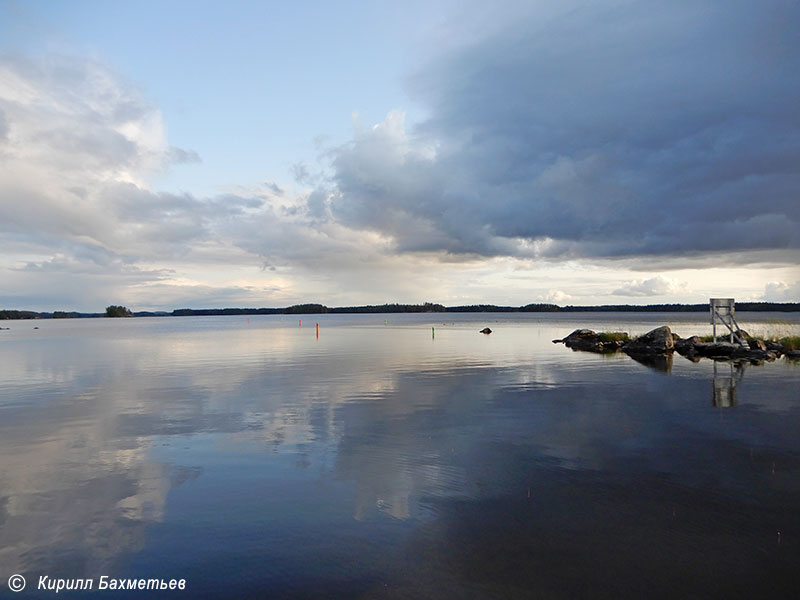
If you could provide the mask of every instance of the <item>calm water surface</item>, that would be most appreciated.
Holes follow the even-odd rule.
[[[195,598],[784,598],[800,596],[800,363],[784,360],[740,369],[706,360],[693,363],[677,355],[670,362],[645,366],[624,355],[581,354],[550,342],[580,327],[641,333],[666,322],[681,335],[710,333],[705,314],[543,314],[331,315],[281,316],[156,318],[0,322],[11,330],[0,332],[0,597],[54,597],[34,589],[40,575],[69,578],[186,578],[188,591],[162,594]],[[800,332],[800,314],[739,314],[739,321],[750,333]],[[28,590],[13,595],[4,582],[15,572],[28,578]],[[115,593],[94,591],[84,597],[113,597]],[[478,334],[488,324],[495,333]]]

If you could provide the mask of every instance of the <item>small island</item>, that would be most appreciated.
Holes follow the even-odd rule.
[[[115,318],[124,317],[133,317],[131,310],[124,306],[111,305],[106,308],[105,315],[107,317]]]

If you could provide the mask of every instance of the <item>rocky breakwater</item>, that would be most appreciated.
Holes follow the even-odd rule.
[[[735,360],[756,363],[774,360],[784,355],[793,359],[800,359],[800,351],[787,348],[777,341],[755,339],[745,335],[749,346],[726,342],[708,342],[697,336],[684,339],[672,332],[668,326],[661,326],[633,339],[626,333],[611,333],[597,332],[587,329],[577,329],[563,339],[552,341],[556,343],[563,343],[574,350],[578,350],[601,353],[621,351],[635,359],[644,362],[658,361],[662,357],[670,357],[675,352],[695,362],[703,358],[709,358],[717,360]]]
[[[710,342],[696,336],[679,340],[674,348],[682,355],[695,362],[701,358],[737,360],[746,360],[753,362],[771,361],[785,355],[790,358],[795,359],[800,358],[800,351],[785,348],[781,343],[776,341],[747,338],[748,346],[722,341]]]

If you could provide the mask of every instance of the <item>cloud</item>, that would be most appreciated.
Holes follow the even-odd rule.
[[[800,82],[793,76],[799,45],[792,28],[800,9],[788,3],[757,9],[744,2],[680,3],[524,4],[492,15],[490,26],[461,27],[471,35],[449,36],[445,47],[409,80],[410,92],[428,117],[412,124],[399,109],[374,126],[358,125],[350,142],[319,148],[324,166],[298,161],[291,169],[299,190],[263,175],[260,184],[232,186],[229,192],[202,197],[150,189],[149,180],[172,166],[201,160],[196,152],[169,144],[160,110],[109,66],[84,58],[47,55],[39,59],[0,55],[0,262],[9,293],[0,302],[44,308],[35,298],[49,298],[61,308],[95,309],[131,296],[167,309],[169,300],[155,303],[158,289],[170,300],[190,289],[217,303],[262,296],[261,306],[304,301],[315,294],[327,304],[432,299],[433,292],[468,304],[500,292],[513,265],[494,273],[490,256],[536,269],[568,259],[613,269],[615,282],[637,275],[619,275],[619,269],[651,273],[710,262],[796,264],[800,242],[800,208],[795,197],[800,185]],[[525,300],[585,298],[586,281],[544,280]],[[615,293],[637,296],[683,293],[659,277],[626,282]],[[484,265],[490,280],[465,282]],[[613,286],[607,277],[595,293],[606,297]]]
[[[175,277],[175,267],[197,271],[197,265],[230,263],[232,253],[238,265],[248,259],[226,235],[236,235],[234,223],[260,211],[267,198],[262,194],[221,194],[206,198],[152,191],[147,184],[148,177],[174,164],[199,160],[197,153],[167,144],[160,112],[107,66],[78,57],[54,57],[32,60],[6,55],[0,57],[0,111],[3,140],[0,146],[0,247],[3,251],[4,280],[10,285],[1,302],[33,307],[46,305],[90,307],[117,298],[131,297],[137,286],[160,283]]]
[[[568,302],[573,300],[573,297],[569,294],[561,290],[554,289],[550,289],[545,295],[540,298],[550,303],[561,304]]]
[[[270,191],[278,196],[282,196],[285,194],[285,190],[280,187],[276,182],[272,181],[264,182],[264,186]]]
[[[3,55],[0,59],[0,109],[6,116],[8,132],[0,163],[0,232],[26,235],[50,245],[55,237],[76,242],[81,238],[91,244],[103,244],[100,240],[115,230],[113,219],[103,197],[104,190],[120,182],[143,186],[142,176],[163,164],[167,151],[160,114],[103,66],[90,62],[59,58],[38,62]]]
[[[660,257],[739,251],[781,251],[784,261],[792,261],[800,247],[800,206],[795,199],[800,183],[800,80],[792,76],[800,53],[800,42],[789,24],[800,21],[800,7],[790,3],[770,3],[769,9],[744,2],[634,2],[545,4],[536,4],[487,36],[463,43],[420,71],[410,82],[415,99],[427,107],[430,117],[413,128],[405,125],[402,113],[394,112],[373,128],[358,131],[351,142],[329,152],[331,216],[346,226],[374,231],[391,238],[396,251],[549,257]]]
[[[301,279],[305,291],[329,303],[363,287],[365,281],[380,283],[386,301],[419,301],[415,291],[431,284],[430,275],[410,277],[421,260],[396,261],[384,236],[342,224],[331,218],[329,194],[325,191],[293,192],[268,179],[258,186],[233,186],[233,192],[204,197],[150,190],[148,176],[179,162],[197,159],[196,153],[169,145],[165,137],[160,113],[106,66],[79,58],[50,58],[39,62],[0,56],[0,110],[7,122],[7,140],[0,149],[0,247],[6,292],[0,298],[2,306],[97,310],[110,303],[128,303],[134,308],[173,308],[177,304],[282,306],[307,300],[291,283]]]
[[[2,110],[0,110],[0,142],[6,141],[8,134],[9,128],[4,114]]]
[[[788,284],[784,282],[770,282],[765,285],[764,300],[774,302],[800,302],[800,281],[796,281],[792,284]]]
[[[170,146],[167,151],[167,157],[170,162],[174,164],[179,164],[200,163],[202,160],[198,153],[192,150],[187,150],[173,146]]]
[[[73,247],[64,252],[57,252],[49,259],[30,261],[17,267],[7,268],[3,274],[6,284],[0,294],[0,307],[22,307],[34,309],[80,309],[90,311],[99,311],[112,302],[130,303],[131,292],[140,286],[173,279],[174,272],[165,268],[149,268],[128,263],[101,248]]]
[[[660,275],[649,279],[628,281],[619,288],[612,292],[613,295],[636,297],[661,296],[684,294],[689,291],[688,286],[685,282],[680,282]]]

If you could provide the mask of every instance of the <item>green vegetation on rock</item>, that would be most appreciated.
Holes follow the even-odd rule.
[[[786,336],[788,337],[783,337],[777,340],[786,350],[800,350],[800,336]]]
[[[597,338],[602,342],[608,342],[617,341],[626,342],[630,340],[630,336],[625,332],[601,332],[597,334]]]

